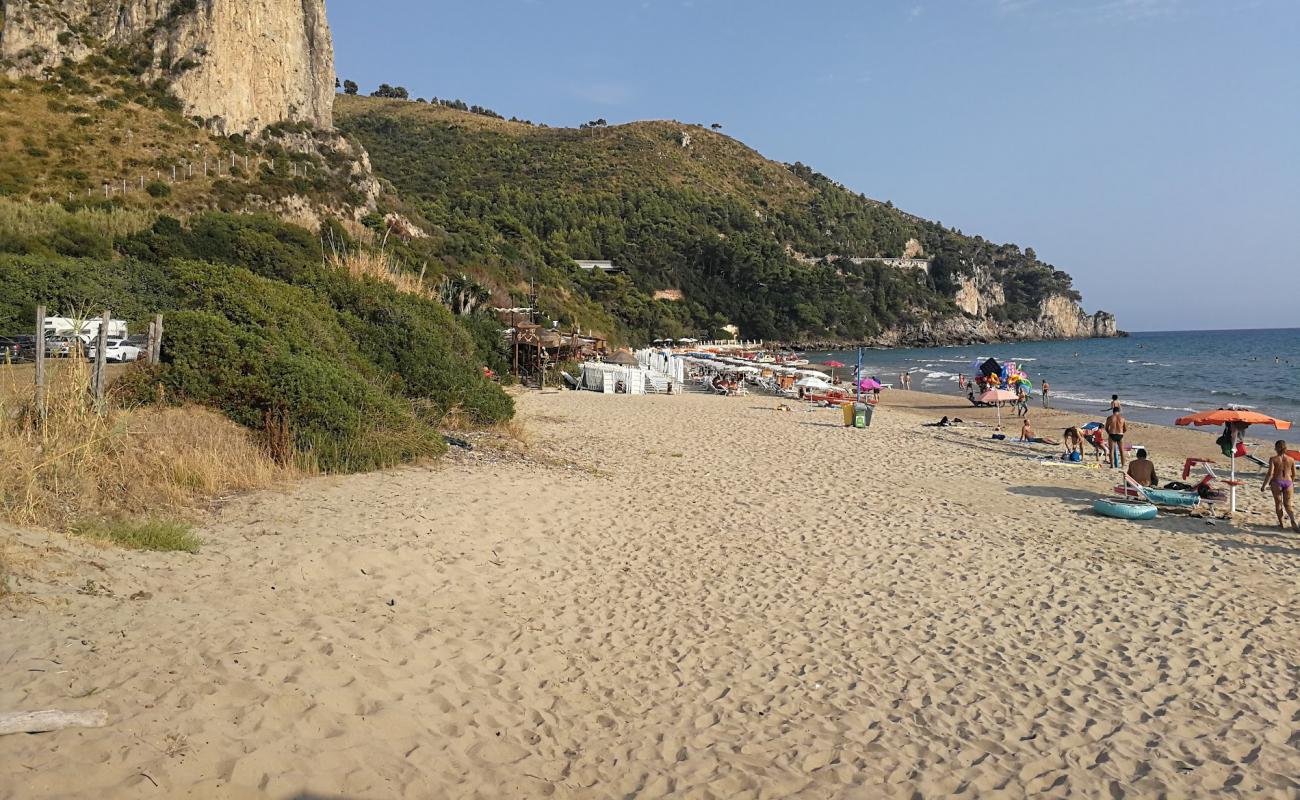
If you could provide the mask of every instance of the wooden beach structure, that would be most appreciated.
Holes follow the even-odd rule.
[[[563,361],[584,361],[604,357],[608,350],[607,340],[602,337],[579,334],[575,331],[563,331],[545,328],[533,322],[517,322],[505,331],[512,353],[512,373],[517,377],[540,377],[545,370]]]

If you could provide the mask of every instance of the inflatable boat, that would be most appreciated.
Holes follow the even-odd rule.
[[[1095,513],[1112,518],[1141,521],[1154,519],[1159,513],[1156,506],[1144,500],[1132,500],[1100,498],[1094,501],[1092,506]]]

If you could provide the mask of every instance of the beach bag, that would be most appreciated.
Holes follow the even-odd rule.
[[[1224,433],[1214,441],[1218,445],[1222,453],[1226,457],[1232,457],[1232,436],[1229,430],[1225,427]]]
[[[1076,451],[1070,453],[1069,460],[1076,463],[1082,461],[1082,454]]]

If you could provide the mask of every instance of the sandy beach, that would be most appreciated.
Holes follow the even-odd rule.
[[[0,737],[0,798],[124,797],[813,798],[1077,796],[1081,797],[1300,797],[1300,535],[1278,532],[1252,470],[1235,521],[1170,514],[1140,525],[1094,516],[1087,502],[1115,482],[1105,470],[1040,463],[1057,449],[991,442],[988,428],[926,429],[942,413],[991,424],[993,411],[971,409],[962,398],[888,392],[870,430],[843,429],[836,410],[779,411],[776,397],[635,397],[562,392],[520,396],[520,415],[535,439],[526,457],[458,452],[434,466],[309,481],[288,489],[232,499],[199,532],[205,544],[197,555],[124,552],[58,534],[0,529],[17,594],[0,603],[0,710],[105,709],[107,727]],[[1206,434],[1137,425],[1129,440],[1149,446],[1166,481],[1188,456],[1218,454]],[[1032,410],[1039,434],[1054,436],[1078,415]]]

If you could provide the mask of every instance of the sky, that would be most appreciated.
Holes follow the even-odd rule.
[[[406,86],[413,96],[454,98],[555,127],[605,117],[611,124],[653,118],[722,125],[724,131],[778,162],[801,161],[855,190],[973,235],[1034,248],[1040,258],[1071,274],[1087,308],[1117,313],[1121,328],[1136,331],[1300,326],[1300,0],[607,0],[328,0],[339,77],[357,81],[366,94],[381,82]]]

